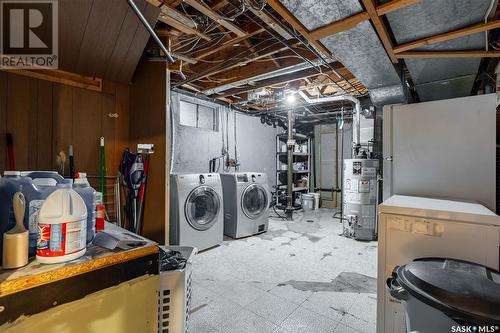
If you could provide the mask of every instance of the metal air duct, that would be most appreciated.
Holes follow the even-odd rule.
[[[303,91],[299,91],[299,95],[309,104],[316,104],[332,102],[339,102],[346,101],[350,102],[354,104],[355,112],[353,116],[353,129],[354,149],[360,145],[360,134],[361,108],[361,104],[360,100],[354,97],[349,95],[345,95],[331,96],[313,99],[309,98]]]

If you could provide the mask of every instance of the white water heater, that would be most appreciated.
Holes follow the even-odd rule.
[[[377,203],[377,178],[379,167],[379,161],[374,159],[345,159],[344,164],[343,205],[343,232],[345,236],[353,238],[357,240],[374,240],[377,236],[377,225],[376,221],[377,217],[376,211]]]

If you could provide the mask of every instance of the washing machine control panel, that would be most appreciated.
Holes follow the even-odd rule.
[[[248,175],[246,174],[238,174],[237,176],[236,174],[237,180],[237,182],[244,182],[244,183],[248,182]]]
[[[218,182],[219,180],[219,179],[218,175],[214,174],[204,174],[200,175],[199,174],[198,180],[199,178],[199,184],[201,185],[210,184],[214,184]]]

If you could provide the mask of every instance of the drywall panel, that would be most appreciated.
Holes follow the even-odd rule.
[[[251,171],[267,173],[271,184],[275,184],[276,180],[275,169],[275,137],[278,129],[260,123],[260,118],[237,113],[226,107],[188,96],[173,92],[171,97],[173,133],[173,154],[172,173],[195,173],[208,172],[210,159],[222,156],[223,145],[230,154],[230,158],[235,158],[235,150],[240,163],[239,172]],[[216,108],[218,112],[218,131],[181,125],[179,120],[180,116],[180,100]],[[218,166],[218,172],[224,172],[224,167],[220,158]],[[236,119],[236,136],[234,125]],[[230,170],[234,172],[234,167]]]
[[[106,332],[110,333],[129,332],[157,332],[157,318],[158,312],[157,297],[159,282],[157,274],[137,278],[118,285],[89,295],[81,299],[55,307],[49,310],[35,315],[23,317],[11,324],[6,324],[0,327],[0,331],[7,333],[22,332],[38,332],[42,326],[45,332]]]
[[[493,94],[415,104],[387,106],[384,110],[384,158],[392,158],[392,162],[385,162],[384,189],[384,199],[395,194],[419,196],[445,197],[463,200],[477,201],[495,212],[496,124],[496,97]]]

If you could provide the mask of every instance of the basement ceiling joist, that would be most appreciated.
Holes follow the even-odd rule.
[[[417,3],[422,0],[394,0],[383,5],[377,6],[370,0],[370,9],[367,8],[367,4],[363,0],[366,10],[324,26],[318,28],[310,32],[310,36],[316,40],[319,40],[324,38],[352,28],[356,26],[362,22],[382,16],[386,14]]]
[[[474,34],[498,28],[500,28],[500,20],[496,20],[490,22],[478,24],[468,27],[444,33],[424,38],[397,46],[394,50],[395,53],[399,53],[405,51],[417,48],[423,46],[430,45]]]
[[[412,52],[408,51],[406,52],[400,52],[395,55],[400,59],[412,59],[435,58],[500,58],[500,51],[416,51]]]
[[[473,49],[425,48],[434,44],[440,46],[444,42],[500,27],[500,22],[494,21],[468,27],[456,26],[430,34],[414,33],[416,38],[405,40],[395,39],[391,18],[434,3],[430,0],[355,0],[314,2],[294,0],[266,0],[267,5],[261,8],[256,0],[249,0],[243,9],[239,0],[146,0],[162,8],[162,13],[157,31],[168,37],[172,50],[177,56],[176,70],[186,75],[187,80],[182,81],[176,73],[172,76],[174,86],[195,87],[198,92],[218,98],[245,98],[245,94],[253,89],[264,88],[277,89],[289,82],[299,83],[301,87],[319,87],[318,92],[328,93],[343,88],[345,93],[363,95],[367,90],[355,79],[359,79],[372,91],[379,90],[382,95],[388,89],[397,90],[400,97],[404,95],[400,67],[414,59],[439,58],[473,58],[496,57],[499,53]],[[345,78],[330,77],[330,81],[341,82],[335,89],[329,89],[319,73],[314,74],[314,68],[303,68],[295,73],[278,73],[285,68],[317,61],[321,62],[325,59],[336,59],[340,61],[334,65],[341,73],[346,73]],[[275,72],[283,78],[265,75]],[[365,60],[361,61],[358,54],[363,54]],[[262,76],[266,79],[251,80]],[[349,70],[345,69],[341,63],[348,66]],[[325,71],[331,74],[331,67]],[[165,28],[165,24],[175,29]],[[456,0],[461,3],[468,0]]]
[[[281,75],[273,77],[269,79],[262,80],[257,83],[253,84],[248,84],[242,87],[238,88],[230,89],[219,94],[217,94],[217,97],[227,97],[240,94],[249,92],[256,89],[264,88],[270,86],[286,84],[286,83],[303,79],[311,77],[318,76],[318,70],[314,68],[310,68],[287,74]],[[323,67],[323,70],[327,71],[327,68]]]
[[[194,8],[222,26],[235,34],[240,37],[245,36],[245,32],[237,26],[224,18],[212,9],[203,3],[197,0],[182,0],[187,4]]]

